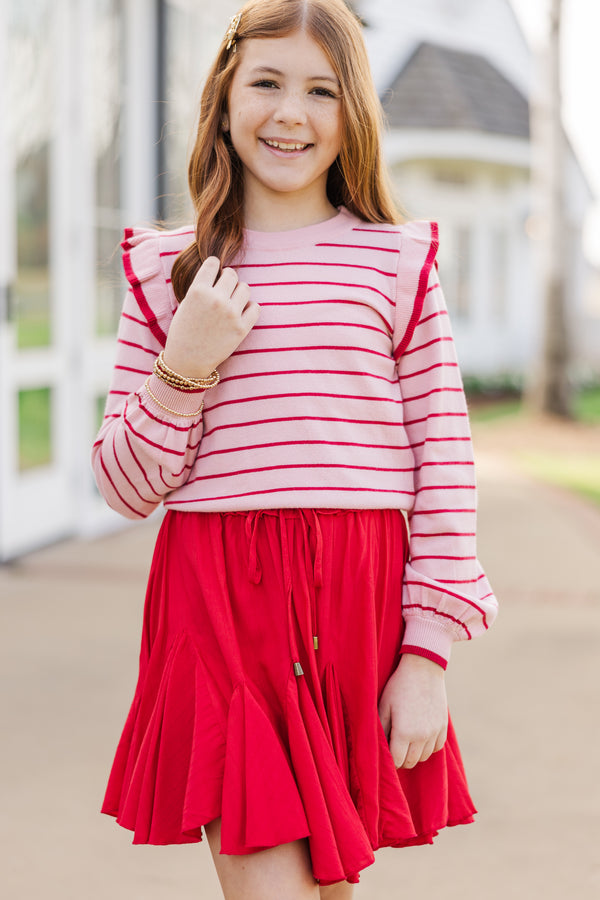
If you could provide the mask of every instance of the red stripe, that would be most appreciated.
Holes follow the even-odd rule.
[[[435,490],[433,491],[454,490],[475,490],[475,484],[471,484],[469,485],[441,485],[421,486],[420,491],[428,491]]]
[[[317,321],[319,322],[297,323],[289,323],[269,325],[255,325],[252,331],[262,330],[266,330],[306,328],[334,327],[346,327],[350,328],[354,327],[374,331],[389,338],[389,334],[377,327],[361,323],[349,322],[327,322]]]
[[[359,487],[338,487],[334,486],[326,487],[308,487],[304,486],[296,487],[291,487],[277,488],[253,491],[235,494],[202,498],[202,503],[241,498],[251,496],[274,493],[291,492],[297,492],[301,491],[311,493],[317,491],[324,491],[339,492],[343,491],[356,492],[366,492],[383,493],[397,495],[411,493],[405,491],[397,490]],[[190,503],[190,500],[168,500],[165,505],[172,506],[186,503]]]
[[[336,399],[345,399],[361,401],[380,402],[398,404],[402,401],[393,398],[339,394],[340,393],[310,392],[285,392],[285,393],[262,395],[245,396],[212,404],[208,408],[211,412],[222,407],[241,403],[254,402],[266,400],[308,397],[320,397]]]
[[[401,376],[403,382],[409,379],[420,376],[437,369],[442,368],[453,368],[458,369],[458,362],[439,362],[420,370],[410,373],[406,373]]]
[[[419,323],[419,327],[423,325],[433,319],[444,316],[449,316],[448,310],[444,309],[442,310],[437,310],[426,317],[422,318]]]
[[[423,606],[419,604],[403,604],[403,610],[416,609],[435,613],[438,616],[451,620],[463,628],[468,636],[471,640],[471,635],[469,630],[466,625],[455,617],[447,613],[441,611],[435,607]],[[418,582],[408,582],[407,580],[406,584],[421,584]]]
[[[145,518],[145,515],[134,508],[124,499],[118,490],[104,462],[102,451],[101,449],[99,455],[101,466],[113,490],[124,506],[133,512],[133,513],[141,518]]]
[[[147,348],[137,343],[131,342],[120,338],[116,342],[133,348],[138,349],[155,357],[157,356],[156,350]]]
[[[417,400],[424,399],[432,396],[437,393],[452,392],[463,393],[463,387],[457,387],[453,388],[451,387],[444,387],[440,388],[436,388],[422,394],[403,398],[404,403],[413,402]]]
[[[126,371],[147,376],[151,373],[148,369],[141,369],[120,365],[115,365],[115,369],[121,371]]]
[[[147,328],[149,323],[145,320],[142,320],[124,312],[121,313],[122,317],[132,321],[137,324],[142,325]]]
[[[132,457],[134,461],[137,465],[149,488],[159,499],[163,496],[155,490],[150,481],[144,468],[138,458],[131,443],[129,436],[125,430],[124,435],[129,450]]]
[[[241,350],[236,350],[231,356],[254,354],[283,352],[281,353],[298,352],[302,352],[316,350],[341,351],[363,352],[378,356],[387,360],[391,359],[387,354],[364,347],[321,345],[315,345],[311,346],[298,346]]]
[[[192,420],[192,424],[179,426],[172,422],[160,418],[152,413],[144,403],[140,395],[137,395],[139,402],[139,408],[152,420],[158,423],[159,425],[167,427],[175,431],[184,432],[189,432],[200,423]]]
[[[427,288],[426,294],[428,294],[432,291],[440,287],[440,283],[438,282],[433,285]]]
[[[472,562],[477,560],[475,556],[464,556],[442,555],[424,555],[412,556],[411,554],[411,562],[418,560],[443,560],[466,561]],[[473,582],[473,578],[468,581]]]
[[[379,426],[383,425],[387,425],[391,427],[403,427],[402,422],[389,422],[377,420],[362,420],[347,418],[340,418],[309,416],[300,416],[292,417],[285,416],[241,422],[226,423],[218,425],[204,431],[204,438],[220,430],[234,428],[239,428],[283,422],[308,421],[331,422],[338,422],[352,424],[359,424]],[[405,449],[411,449],[408,445]]]
[[[438,232],[437,224],[431,222],[431,242],[426,259],[420,273],[419,280],[413,310],[410,321],[404,336],[394,354],[395,359],[398,361],[402,355],[412,339],[415,328],[422,314],[431,268],[439,247]]]
[[[456,532],[440,532],[420,533],[411,531],[411,538],[422,538],[461,537],[477,537],[475,532],[466,533]]]
[[[441,412],[439,413],[430,413],[422,418],[410,420],[405,420],[405,425],[410,426],[423,423],[435,418],[444,418],[448,417],[463,418],[468,418],[468,412]]]
[[[313,300],[307,300],[283,302],[275,301],[260,301],[260,307],[280,307],[284,308],[290,306],[305,305],[328,304],[345,305],[360,306],[364,306],[363,302],[347,299],[317,299]],[[372,309],[382,320],[386,327],[389,334],[393,333],[393,326],[385,317],[380,310],[372,307]]]
[[[452,336],[444,336],[442,337],[437,337],[424,344],[418,346],[404,353],[404,358],[412,354],[439,343],[446,342],[452,342]]]
[[[438,579],[436,583],[447,585],[445,584],[460,585],[466,585],[464,584],[474,585],[476,584],[476,580],[472,578],[464,580],[450,579]]]
[[[252,288],[285,287],[296,286],[330,286],[350,288],[369,290],[379,295],[389,303],[393,308],[395,304],[386,294],[371,285],[339,282],[332,282],[320,280],[318,281],[296,281],[274,282],[256,283],[248,282],[248,285]]]
[[[403,645],[401,647],[401,654],[412,654],[422,656],[440,665],[443,669],[447,669],[448,663],[446,659],[431,651],[425,648],[419,647],[415,645]]]
[[[444,593],[470,606],[476,610],[481,614],[484,626],[487,630],[488,627],[485,611],[467,597],[463,595],[446,590],[445,589]],[[405,583],[408,585],[422,587],[430,589],[435,589],[435,585],[429,584],[425,582],[407,579]]]
[[[477,509],[464,508],[466,509],[452,509],[448,508],[446,509],[443,508],[439,509],[416,510],[412,512],[412,518],[422,515],[445,514],[475,514]]]
[[[321,242],[314,245],[321,247],[335,247],[349,249],[362,249],[399,254],[400,252],[398,248],[385,248],[377,246],[361,245],[355,245],[327,242]]]
[[[334,446],[363,447],[371,449],[392,450],[411,450],[411,445],[401,446],[386,445],[352,442],[336,442],[321,440],[313,440],[303,441],[299,440],[297,441],[289,441],[269,442],[239,447],[233,447],[223,448],[202,453],[199,459],[205,459],[211,456],[229,453],[283,446],[315,446],[319,445]]]
[[[226,478],[263,472],[267,472],[291,469],[334,469],[357,470],[380,472],[392,472],[396,473],[412,471],[412,467],[406,468],[354,465],[350,465],[342,463],[291,463],[235,470],[236,471],[222,472],[197,476],[189,480],[186,484],[191,484],[198,481],[210,480],[220,478]],[[406,491],[405,493],[414,495],[414,491]]]
[[[172,472],[170,473],[174,479],[176,479],[177,483],[175,487],[181,486],[181,480],[185,472],[193,470],[195,459],[191,463],[187,463],[183,465],[181,469],[177,472]],[[161,477],[164,483],[167,484],[164,479],[161,474]],[[161,468],[161,472],[162,474],[162,465]]]
[[[175,456],[185,456],[189,450],[195,450],[200,444],[200,440],[194,445],[187,445],[185,450],[174,450],[156,442],[152,441],[136,430],[130,422],[125,417],[124,421],[127,428],[138,438],[145,443],[162,451],[162,452],[171,454]]]
[[[166,343],[166,335],[160,327],[151,307],[146,298],[140,282],[133,269],[131,261],[131,254],[129,251],[130,246],[128,242],[124,242],[126,251],[123,255],[123,265],[127,279],[131,286],[133,293],[138,305],[148,324],[148,326],[163,348]]]
[[[450,460],[448,461],[427,461],[422,463],[416,467],[416,470],[426,467],[432,466],[465,466],[474,467],[474,463],[473,460]]]
[[[357,263],[337,262],[328,262],[320,261],[316,262],[292,261],[290,262],[260,263],[243,263],[236,265],[235,269],[268,268],[290,266],[334,267],[342,267],[355,268],[363,270],[376,272],[386,277],[395,278],[395,273],[386,271],[373,266],[362,265]]]
[[[116,435],[113,434],[113,442],[112,442],[114,458],[123,477],[144,504],[156,505],[155,501],[149,500],[143,497],[135,485],[125,471],[122,465],[121,465],[116,446]]]
[[[297,369],[288,369],[286,370],[260,372],[250,372],[227,376],[220,379],[220,384],[222,385],[228,382],[242,379],[301,374],[306,375],[327,375],[356,376],[367,378],[374,378],[385,382],[392,385],[398,384],[396,378],[389,379],[384,376],[369,372],[364,372],[348,370]],[[461,415],[468,415],[465,412]]]

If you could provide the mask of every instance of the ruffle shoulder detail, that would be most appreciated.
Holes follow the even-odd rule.
[[[410,343],[415,329],[421,315],[433,267],[437,264],[436,259],[439,247],[439,230],[436,222],[420,220],[408,222],[399,228],[400,249],[396,279],[395,304],[395,322],[393,340],[394,359],[398,360]]]
[[[173,261],[176,257],[193,239],[193,231],[188,227],[173,231],[160,231],[156,229],[138,227],[125,229],[121,245],[123,252],[123,266],[128,285],[136,300],[141,314],[160,343],[164,347],[169,324],[177,308],[177,302],[171,285],[170,274]]]

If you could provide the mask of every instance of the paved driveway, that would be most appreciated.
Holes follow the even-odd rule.
[[[447,900],[506,900],[507,896],[532,900],[596,900],[600,895],[600,564],[600,512],[566,494],[536,484],[515,473],[500,458],[480,457],[480,557],[501,600],[502,612],[491,634],[468,645],[456,645],[448,674],[451,707],[479,815],[475,825],[445,831],[432,847],[378,851],[376,864],[364,872],[355,900],[443,897]],[[0,744],[2,895],[7,900],[160,900],[216,900],[221,896],[207,844],[172,847],[131,847],[131,835],[98,813],[108,769],[135,684],[143,592],[156,523],[148,523],[94,542],[67,542],[0,569],[0,682],[2,686],[2,740]]]

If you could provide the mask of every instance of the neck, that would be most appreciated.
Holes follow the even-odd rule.
[[[266,232],[272,232],[292,230],[320,223],[332,218],[337,214],[337,210],[328,200],[325,195],[317,204],[313,198],[303,198],[291,195],[281,195],[266,199],[260,199],[246,196],[244,203],[244,224],[247,229]]]

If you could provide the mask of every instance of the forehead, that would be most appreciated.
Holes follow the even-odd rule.
[[[255,68],[271,68],[291,77],[317,78],[321,76],[337,79],[335,71],[327,54],[311,36],[303,30],[285,36],[274,38],[246,39],[239,44],[240,61],[237,71],[246,73]]]

